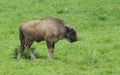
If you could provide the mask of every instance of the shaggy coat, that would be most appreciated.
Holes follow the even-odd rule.
[[[35,59],[35,57],[32,52],[30,48],[33,42],[35,41],[39,42],[43,40],[45,40],[48,48],[48,50],[49,56],[48,54],[49,59],[52,59],[53,58],[54,46],[57,41],[61,39],[65,39],[64,38],[70,41],[70,42],[74,42],[77,41],[77,37],[76,30],[71,27],[67,26],[63,20],[55,18],[43,18],[45,19],[35,20],[29,21],[25,23],[22,24],[19,29],[20,43],[20,50],[18,54],[17,59],[20,59],[21,57],[21,55],[25,48],[26,48],[26,51],[27,49],[31,57],[31,59]]]

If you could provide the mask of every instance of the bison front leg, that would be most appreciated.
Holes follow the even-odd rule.
[[[54,45],[55,43],[54,42],[46,41],[48,49],[48,57],[49,59],[53,59],[54,55]]]

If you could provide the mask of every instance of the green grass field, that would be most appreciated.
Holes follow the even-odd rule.
[[[120,0],[13,0],[0,0],[0,75],[119,75],[120,73]],[[62,19],[69,25],[74,27],[77,31],[78,37],[78,41],[74,43],[70,43],[65,40],[62,40],[57,43],[55,49],[55,54],[54,52],[55,59],[53,60],[48,60],[48,54],[46,45],[45,41],[38,43],[35,42],[32,46],[37,52],[39,56],[40,57],[35,60],[31,60],[27,58],[23,58],[19,60],[17,60],[13,54],[14,50],[19,47],[19,33],[18,31],[20,23],[35,19],[40,19],[47,17],[54,17]]]

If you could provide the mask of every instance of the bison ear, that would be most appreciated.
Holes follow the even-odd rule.
[[[72,29],[70,27],[66,26],[66,32],[68,32]]]
[[[72,31],[74,31],[74,28],[69,26],[66,26],[66,30],[67,32]]]

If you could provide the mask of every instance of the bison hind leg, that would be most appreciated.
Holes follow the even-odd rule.
[[[20,42],[21,42],[20,47],[20,49],[17,56],[17,59],[20,59],[23,52],[25,48],[25,46],[24,48],[25,43],[24,39],[21,39]]]
[[[35,59],[35,57],[33,53],[30,48],[33,42],[29,42],[25,44],[25,47],[31,57],[31,59]]]

